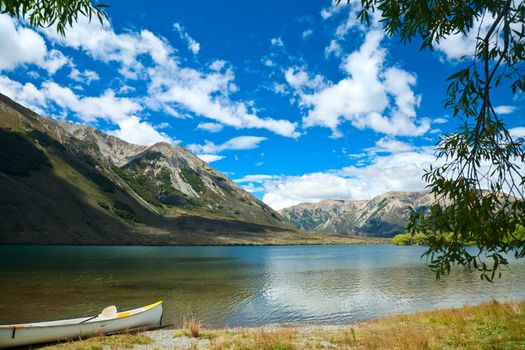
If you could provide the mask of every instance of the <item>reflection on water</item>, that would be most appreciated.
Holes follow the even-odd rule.
[[[420,258],[423,247],[401,247],[389,245],[356,245],[350,246],[221,247],[74,247],[0,246],[0,324],[67,318],[98,313],[105,306],[115,304],[121,309],[137,307],[161,299],[165,300],[165,319],[169,322],[180,323],[185,315],[194,315],[208,326],[245,325],[280,322],[344,322],[374,318],[389,314],[481,302],[493,298],[502,299],[525,299],[525,263],[512,261],[511,269],[504,272],[503,278],[492,284],[480,280],[478,275],[459,270],[439,282]]]

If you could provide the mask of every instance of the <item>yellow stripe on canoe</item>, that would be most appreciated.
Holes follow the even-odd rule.
[[[117,318],[123,318],[132,315],[132,312],[130,311],[124,311],[126,312],[121,312],[117,314]],[[162,304],[163,301],[158,301],[158,302],[145,306],[141,309],[148,310],[157,306],[160,304]]]
[[[144,309],[150,309],[158,305],[163,303],[162,299],[161,301],[159,301],[157,302],[144,307]]]

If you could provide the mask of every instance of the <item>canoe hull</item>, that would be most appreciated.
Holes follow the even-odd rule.
[[[0,328],[0,348],[14,347],[33,344],[53,342],[70,339],[76,339],[89,336],[100,335],[122,331],[144,327],[159,325],[162,319],[162,303],[142,312],[125,317],[104,320],[81,323],[49,326],[36,326],[25,327],[22,325],[17,325],[10,328],[6,327]]]

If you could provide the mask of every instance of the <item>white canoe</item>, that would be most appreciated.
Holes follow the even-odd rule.
[[[122,312],[117,312],[116,307],[112,306],[105,308],[98,316],[47,322],[7,325],[0,325],[0,348],[20,346],[34,344],[51,342],[95,335],[99,335],[152,326],[160,325],[162,321],[162,301],[140,308]]]

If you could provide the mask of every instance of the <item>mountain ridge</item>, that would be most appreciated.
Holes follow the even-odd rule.
[[[325,200],[315,203],[302,203],[280,210],[281,214],[301,229],[312,231],[378,237],[391,237],[396,234],[404,232],[411,210],[424,210],[435,202],[435,197],[428,191],[405,192],[401,191],[391,191],[367,200]]]
[[[0,243],[101,244],[188,244],[236,242],[242,244],[261,241],[267,236],[279,240],[278,234],[287,239],[298,233],[293,225],[261,201],[242,189],[222,174],[181,146],[159,143],[149,146],[134,145],[86,125],[69,123],[42,116],[0,94],[0,141],[5,151],[0,154],[0,226]]]

